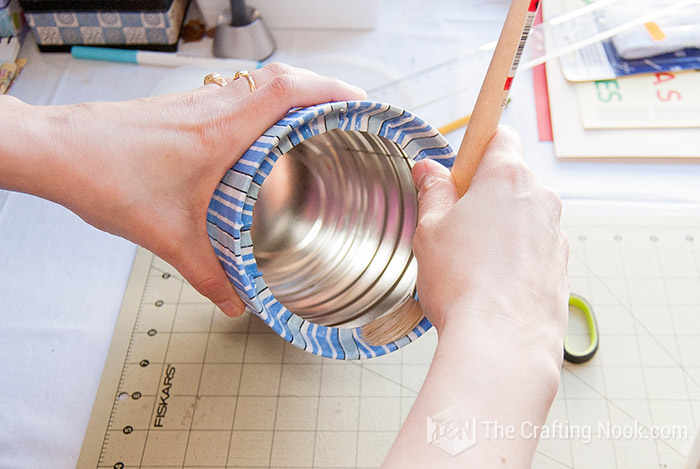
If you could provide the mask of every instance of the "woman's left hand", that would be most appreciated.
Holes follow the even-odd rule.
[[[261,134],[293,108],[333,101],[365,99],[364,91],[335,79],[280,64],[272,64],[250,73],[258,89],[252,92],[246,79],[240,78],[224,86],[209,84],[193,91],[130,101],[111,103],[91,103],[68,106],[34,107],[15,101],[11,106],[23,123],[36,137],[24,150],[32,153],[38,168],[21,182],[0,175],[0,186],[41,196],[66,206],[94,226],[130,240],[148,249],[175,267],[200,293],[209,298],[227,315],[236,316],[243,312],[245,306],[232,287],[208,239],[206,228],[206,215],[209,201],[220,179]]]

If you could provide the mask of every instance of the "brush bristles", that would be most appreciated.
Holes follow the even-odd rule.
[[[366,325],[362,329],[362,335],[366,342],[374,346],[382,346],[397,340],[409,333],[420,323],[424,316],[421,306],[414,298],[408,298],[394,310],[377,319]]]

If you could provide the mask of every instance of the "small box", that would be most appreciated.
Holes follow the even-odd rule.
[[[371,30],[377,27],[383,0],[247,0],[248,6],[258,9],[265,23],[269,28],[298,29],[362,30]],[[197,4],[207,25],[211,27],[216,26],[219,14],[231,6],[229,0],[197,0]]]
[[[328,29],[371,30],[377,27],[381,8],[382,0],[355,0],[351,2],[346,0],[249,0],[247,4],[257,8],[268,26],[272,28],[313,29]]]
[[[10,37],[19,36],[23,29],[25,24],[19,4],[19,0],[0,0],[0,37]]]
[[[42,52],[69,51],[73,45],[106,46],[149,50],[176,51],[183,20],[190,0],[111,0],[107,1],[87,0],[74,1],[68,0],[20,0],[26,19],[39,47]]]

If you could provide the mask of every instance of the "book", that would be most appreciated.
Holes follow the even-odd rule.
[[[558,60],[552,60],[547,63],[546,70],[554,148],[555,155],[560,158],[700,158],[700,131],[696,128],[676,128],[588,129],[584,128],[576,92],[576,85],[565,79]]]
[[[687,72],[661,72],[574,84],[576,95],[584,129],[619,128],[700,128],[700,70]]]
[[[561,63],[567,61],[564,55],[560,60],[551,60],[546,63],[546,74],[553,142],[555,155],[560,158],[619,158],[623,159],[684,158],[700,158],[700,132],[697,127],[688,127],[680,128],[655,125],[651,128],[623,128],[619,126],[612,128],[586,128],[583,120],[584,110],[589,115],[595,100],[615,100],[611,95],[617,92],[624,98],[619,89],[622,79],[599,81],[600,85],[591,89],[581,88],[580,93],[586,93],[580,101],[585,101],[581,107],[576,84],[566,80]],[[670,92],[678,90],[666,87],[677,79],[676,75],[670,80],[662,80],[658,77],[662,97],[672,100],[675,95]],[[546,22],[562,6],[561,2],[553,1],[542,11]],[[545,48],[552,47],[551,38],[545,36]],[[600,99],[596,95],[600,93],[608,92]],[[700,73],[692,72],[694,78],[700,77]],[[623,80],[637,79],[628,77]],[[594,116],[600,121],[600,115]]]

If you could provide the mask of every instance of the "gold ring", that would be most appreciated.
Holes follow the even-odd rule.
[[[247,70],[243,70],[236,72],[232,80],[235,80],[241,77],[245,77],[248,82],[249,86],[251,92],[255,91],[256,87],[255,83],[252,77]]]
[[[213,83],[218,85],[222,87],[227,85],[227,81],[223,78],[223,76],[216,72],[209,74],[205,76],[203,81],[205,85]]]

